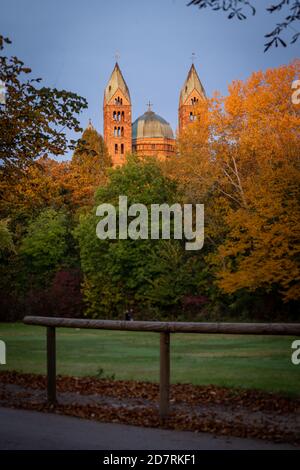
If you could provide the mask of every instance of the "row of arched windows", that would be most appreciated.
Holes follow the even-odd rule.
[[[125,115],[124,111],[120,112],[121,111],[116,112],[118,111],[113,111],[113,120],[118,121],[122,121],[123,123],[125,119]]]
[[[117,137],[123,137],[124,135],[124,127],[114,127],[114,136]]]
[[[193,97],[191,100],[191,105],[193,105],[193,106],[197,104],[199,100],[197,99],[199,98]]]
[[[190,113],[189,117],[190,121],[195,121],[197,118],[197,116],[192,113],[194,112],[190,112]]]
[[[119,149],[120,149],[120,153],[121,155],[124,154],[124,145],[122,142],[122,145],[121,143],[119,147],[119,144],[115,144],[115,154],[118,154],[119,153]]]

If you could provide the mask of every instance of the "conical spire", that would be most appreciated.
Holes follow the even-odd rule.
[[[189,96],[193,91],[193,90],[197,90],[200,95],[204,98],[206,98],[206,96],[204,88],[200,80],[196,70],[194,64],[192,64],[189,71],[186,79],[180,93],[180,99],[179,103],[180,105],[184,104]]]
[[[120,89],[125,97],[129,102],[131,102],[129,90],[127,85],[125,81],[119,66],[117,62],[116,62],[115,66],[111,75],[108,83],[105,89],[104,98],[104,102],[107,104],[119,88]]]
[[[95,129],[92,123],[91,119],[89,119],[89,123],[88,124],[87,129],[91,130],[95,130]]]

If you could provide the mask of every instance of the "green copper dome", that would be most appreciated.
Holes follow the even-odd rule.
[[[136,119],[132,125],[132,139],[147,138],[161,138],[174,139],[173,131],[169,123],[161,117],[149,109],[148,111],[143,114],[143,115]]]

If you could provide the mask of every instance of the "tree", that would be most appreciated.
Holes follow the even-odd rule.
[[[71,198],[69,190],[66,186],[66,179],[69,172],[69,166],[68,162],[59,163],[52,159],[43,157],[37,160],[35,165],[30,166],[20,174],[19,178],[11,179],[3,179],[0,183],[0,190],[2,197],[0,204],[0,212],[3,217],[10,217],[12,226],[14,227],[17,236],[23,234],[29,221],[35,218],[42,211],[47,208],[60,209],[68,209],[71,204]]]
[[[207,232],[215,245],[214,254],[210,254],[207,259],[215,269],[218,284],[226,293],[233,293],[244,289],[250,291],[279,292],[285,301],[299,300],[300,264],[300,214],[299,209],[300,191],[299,130],[300,121],[299,110],[291,101],[291,84],[299,72],[300,62],[296,61],[290,65],[252,74],[246,82],[236,81],[229,87],[229,95],[224,98],[217,97],[200,106],[198,112],[199,119],[184,134],[179,148],[183,154],[179,169],[174,171],[186,186],[189,180],[195,190],[194,197],[205,197],[208,228]]]
[[[8,251],[9,252],[14,252],[15,250],[14,244],[13,242],[13,238],[8,226],[9,220],[7,219],[3,219],[1,220],[0,221],[0,254]]]
[[[22,239],[19,250],[20,255],[23,257],[25,266],[29,275],[34,277],[42,284],[50,279],[53,275],[60,267],[68,265],[68,250],[70,242],[70,233],[67,216],[64,212],[51,209],[46,209],[39,214],[28,226],[27,234]]]
[[[0,104],[0,170],[1,178],[16,177],[40,157],[51,154],[56,156],[64,154],[67,148],[74,148],[74,140],[69,143],[65,133],[65,129],[80,131],[79,121],[75,115],[88,106],[86,100],[73,93],[62,90],[53,89],[46,87],[39,87],[40,79],[25,79],[25,76],[31,74],[31,69],[25,66],[23,62],[16,57],[0,56],[0,80],[5,86],[5,102]],[[10,40],[0,35],[0,50],[4,49],[4,43],[9,44]]]
[[[273,46],[278,47],[279,45],[286,47],[286,43],[281,36],[284,31],[288,29],[295,31],[290,42],[292,44],[296,42],[300,35],[298,31],[293,28],[294,23],[300,20],[300,0],[278,0],[277,3],[269,5],[266,9],[269,13],[276,13],[282,10],[286,10],[284,21],[277,23],[273,31],[264,35],[268,42],[265,45],[265,52]],[[188,4],[188,6],[195,5],[201,9],[210,8],[215,11],[221,10],[227,13],[229,19],[237,18],[239,20],[245,20],[249,12],[253,15],[256,15],[255,1],[249,0],[191,0]],[[286,7],[289,7],[288,11]]]
[[[65,184],[71,194],[72,204],[74,208],[81,208],[93,204],[95,191],[99,186],[104,185],[107,179],[107,169],[111,167],[112,163],[103,139],[93,127],[90,123],[84,132],[76,147],[69,169],[67,176],[66,174]]]
[[[122,240],[99,240],[96,235],[96,226],[99,221],[95,206],[91,212],[81,215],[78,227],[74,230],[80,249],[81,266],[84,276],[83,291],[87,306],[86,314],[93,317],[113,317],[121,316],[126,308],[133,307],[139,318],[161,318],[173,309],[177,309],[181,299],[185,293],[194,293],[198,290],[195,286],[200,285],[201,269],[199,260],[194,260],[185,250],[180,240],[153,240],[149,239],[137,240],[128,239]],[[163,175],[158,163],[151,159],[141,160],[136,157],[131,157],[125,165],[112,171],[107,185],[99,188],[96,194],[96,204],[109,203],[118,208],[119,195],[126,195],[128,199],[128,205],[135,203],[145,204],[148,208],[153,203],[157,204],[178,202],[178,195],[175,182]]]
[[[0,182],[0,190],[2,197],[0,204],[0,213],[3,218],[10,217],[13,225],[21,225],[25,228],[27,221],[37,216],[44,208],[65,209],[74,215],[77,210],[93,204],[94,193],[97,187],[104,184],[107,178],[107,171],[111,164],[103,139],[95,129],[86,129],[78,143],[71,161],[58,162],[48,157],[43,157],[37,160],[35,165],[30,166],[20,174],[19,178],[11,179],[4,178]]]

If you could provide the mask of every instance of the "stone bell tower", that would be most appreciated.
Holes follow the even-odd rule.
[[[132,127],[131,102],[129,90],[121,72],[120,68],[117,61],[104,92],[103,112],[104,132],[104,140],[112,160],[114,166],[121,165],[125,162],[125,153],[132,153]]]
[[[195,113],[196,107],[200,100],[205,100],[206,96],[204,88],[200,80],[196,70],[194,64],[192,64],[180,93],[179,106],[178,112],[179,126],[179,134],[185,129],[187,125],[192,122],[197,118]]]

